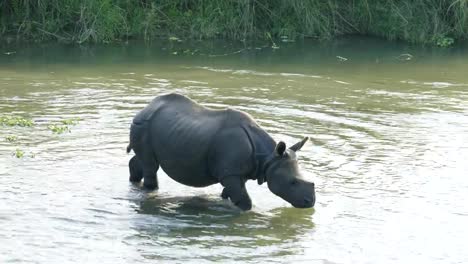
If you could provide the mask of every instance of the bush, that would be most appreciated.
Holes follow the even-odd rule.
[[[0,4],[0,35],[19,39],[39,41],[54,40],[79,43],[121,41],[130,38],[142,38],[148,40],[162,37],[177,36],[184,39],[223,38],[241,40],[264,38],[268,32],[275,38],[284,36],[290,39],[306,37],[326,39],[345,34],[360,34],[377,36],[389,39],[399,39],[417,43],[452,44],[451,40],[440,42],[441,37],[455,40],[468,38],[468,0],[416,0],[412,1],[380,0],[373,1],[363,0],[350,1],[336,0],[287,0],[183,0],[179,1],[163,0],[2,0]]]

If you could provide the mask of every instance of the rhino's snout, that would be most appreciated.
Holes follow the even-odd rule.
[[[268,187],[273,193],[282,198],[288,202],[293,206],[297,208],[309,208],[315,206],[315,184],[312,182],[308,182],[302,179],[297,178],[290,180],[289,178],[286,182],[280,178],[280,180],[273,178],[274,179],[267,180]]]
[[[315,204],[315,195],[311,196],[307,196],[303,199],[302,203],[297,204],[293,204],[294,207],[299,208],[310,208],[314,206]]]
[[[315,188],[314,183],[306,183],[306,184],[308,191],[306,191],[306,193],[303,197],[302,201],[299,202],[295,204],[293,204],[294,207],[301,208],[310,208],[314,206],[315,204]]]
[[[315,200],[316,199],[304,198],[304,208],[309,208],[314,206]]]

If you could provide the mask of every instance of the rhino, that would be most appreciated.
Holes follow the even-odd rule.
[[[161,167],[168,176],[179,183],[194,187],[204,187],[219,183],[223,186],[221,197],[229,200],[242,210],[250,210],[253,205],[245,186],[246,180],[256,180],[260,185],[266,182],[270,191],[297,208],[309,208],[315,205],[315,184],[303,179],[299,170],[296,155],[309,138],[307,137],[287,149],[285,143],[281,141],[277,143],[266,131],[259,126],[249,114],[229,108],[220,110],[207,108],[180,94],[172,93],[155,97],[149,104],[134,117],[130,129],[130,142],[127,148],[127,153],[133,150],[135,154],[129,161],[130,182],[139,183],[144,178],[143,187],[152,190],[158,188],[157,171]]]

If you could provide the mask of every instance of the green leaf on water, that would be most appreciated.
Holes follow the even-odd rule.
[[[18,137],[14,135],[8,135],[10,136],[6,136],[5,139],[6,141],[11,142],[9,143],[16,142],[18,139]]]
[[[78,124],[78,122],[82,119],[78,118],[70,118],[72,119],[67,119],[59,121],[64,125],[74,125]]]
[[[22,158],[24,155],[24,151],[20,149],[16,149],[14,153],[13,152],[13,156],[15,156],[17,158]]]
[[[65,132],[71,132],[70,127],[71,126],[77,125],[82,119],[80,118],[72,118],[68,119],[60,120],[59,124],[51,124],[47,126],[49,130],[50,130],[54,133],[59,134],[61,134]]]
[[[32,120],[23,118],[22,117],[12,116],[0,116],[0,124],[8,126],[13,126],[30,127],[34,125],[34,123]]]
[[[49,130],[50,130],[54,133],[59,134],[61,134],[65,132],[70,132],[70,130],[68,126],[69,125],[61,125],[53,124],[48,126]]]

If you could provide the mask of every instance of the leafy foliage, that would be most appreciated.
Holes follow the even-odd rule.
[[[7,141],[11,143],[16,142],[18,139],[18,137],[14,135],[8,135],[10,136],[6,136],[5,139]]]
[[[25,153],[24,152],[24,151],[20,149],[16,149],[14,153],[13,152],[13,156],[15,156],[17,158],[23,158]]]
[[[65,132],[70,132],[70,130],[69,126],[65,125],[61,125],[53,124],[48,126],[49,130],[50,130],[54,133],[59,134],[61,134]]]
[[[9,126],[13,126],[30,127],[34,125],[33,121],[29,119],[21,118],[23,117],[13,116],[0,116],[0,124],[3,125]]]
[[[54,133],[59,134],[66,132],[71,132],[70,127],[79,124],[77,123],[83,119],[79,118],[72,118],[70,119],[64,119],[59,121],[54,124],[50,124],[46,127]],[[25,127],[33,127],[34,124],[32,120],[23,118],[18,116],[0,116],[0,125],[12,126],[12,127],[16,126]],[[13,144],[11,145],[19,146],[20,144],[18,136],[14,135],[9,135],[5,136],[5,141]],[[25,157],[25,151],[17,147],[11,155],[17,158],[21,158]],[[29,151],[28,157],[34,158],[36,154]],[[39,126],[35,126],[34,129],[41,127]]]
[[[266,38],[267,31],[274,38],[285,36],[289,39],[304,37],[311,37],[325,39],[344,34],[365,34],[420,43],[432,43],[442,46],[451,44],[448,38],[441,42],[441,37],[449,36],[454,40],[468,38],[468,0],[416,0],[412,1],[380,0],[373,1],[365,0],[348,1],[334,0],[312,0],[308,1],[296,0],[187,0],[181,1],[159,0],[4,0],[0,2],[0,35],[29,40],[40,41],[55,39],[60,41],[81,43],[86,42],[105,42],[124,40],[131,38],[142,38],[149,40],[160,37],[169,38],[197,39],[204,38],[226,38],[242,40],[257,38]]]

